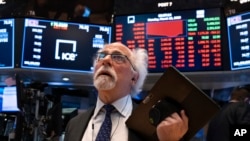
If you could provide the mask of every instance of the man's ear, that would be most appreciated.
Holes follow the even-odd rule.
[[[139,77],[139,73],[138,72],[134,72],[133,75],[132,79],[131,79],[133,83],[133,85],[136,84],[137,81]]]

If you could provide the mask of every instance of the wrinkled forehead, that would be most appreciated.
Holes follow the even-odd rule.
[[[120,43],[116,43],[118,42],[114,43],[113,43],[105,45],[103,49],[100,51],[104,52],[103,51],[110,53],[118,52],[129,57],[133,54],[132,53],[130,49],[126,46]]]

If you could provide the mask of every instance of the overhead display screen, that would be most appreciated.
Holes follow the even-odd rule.
[[[210,71],[221,70],[223,69],[222,56],[222,32],[221,25],[222,17],[220,8],[214,9],[205,9],[193,10],[179,11],[160,13],[153,13],[130,15],[116,15],[114,19],[115,25],[115,40],[124,43],[131,49],[139,47],[147,49],[149,57],[148,64],[148,68],[149,72],[164,72],[168,67],[172,65],[184,72],[201,71]]]
[[[111,42],[111,26],[103,25],[99,25],[79,23],[75,23],[60,21],[54,21],[50,20],[38,19],[27,18],[25,20],[23,40],[22,57],[21,67],[24,68],[38,69],[53,70],[72,71],[83,72],[88,72],[92,71],[93,56],[96,51],[104,46],[104,44]]]
[[[14,29],[15,31],[14,27],[15,23],[14,19],[0,19],[0,69],[10,68],[14,68]]]
[[[244,69],[250,68],[250,32],[250,12],[245,12],[247,13],[243,13],[236,15],[228,17],[227,18],[227,22],[228,40],[229,46],[230,58],[231,70],[235,70]]]

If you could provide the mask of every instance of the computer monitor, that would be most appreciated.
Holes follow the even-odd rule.
[[[3,69],[14,68],[14,40],[15,22],[14,18],[7,18],[3,19],[0,19],[0,69]]]
[[[223,15],[220,8],[213,8],[209,9],[197,9],[187,10],[156,13],[149,13],[125,15],[116,15],[114,18],[115,35],[114,40],[124,43],[130,48],[143,48],[147,49],[149,57],[148,64],[148,68],[149,72],[164,72],[166,68],[172,65],[182,72],[205,71],[214,71],[223,70],[222,44],[223,40],[223,28]]]
[[[4,113],[13,112],[18,112],[20,111],[18,107],[17,88],[16,86],[0,86],[0,112]]]
[[[25,18],[22,52],[21,68],[33,69],[54,70],[66,71],[81,72],[91,72],[93,68],[92,66],[94,53],[101,48],[106,44],[111,42],[111,26],[107,25],[101,25],[84,23],[80,23],[64,21],[60,21],[44,19],[32,18]]]
[[[246,69],[250,68],[250,37],[249,39],[250,32],[250,11],[246,11],[248,12],[244,12],[240,13],[227,17],[227,25],[228,39],[228,43],[230,58],[230,64],[231,70],[235,70]]]

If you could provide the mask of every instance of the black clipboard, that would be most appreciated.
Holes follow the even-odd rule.
[[[220,109],[219,105],[209,97],[190,80],[184,75],[172,66],[167,69],[151,89],[148,94],[133,112],[129,118],[126,123],[129,128],[140,134],[148,140],[156,140],[156,127],[152,125],[149,119],[149,113],[151,108],[160,100],[164,99],[168,97],[173,99],[180,104],[185,111],[189,118],[189,129],[183,138],[185,141],[191,139],[201,128],[205,126],[208,122]]]

